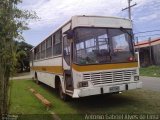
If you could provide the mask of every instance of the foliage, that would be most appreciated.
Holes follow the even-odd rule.
[[[30,55],[29,57],[30,53],[30,50],[33,46],[22,41],[23,42],[20,42],[16,41],[15,44],[17,46],[16,53],[17,63],[16,68],[16,72],[28,72],[30,69],[29,61],[30,59]]]
[[[157,77],[160,77],[160,66],[148,66],[150,67],[146,67],[140,68],[140,75],[143,76]]]
[[[23,40],[22,34],[23,30],[27,30],[28,29],[26,20],[28,20],[36,18],[35,14],[34,12],[30,13],[29,11],[25,10],[21,10],[16,6],[23,1],[19,0],[1,0],[0,3],[0,115],[4,113],[7,113],[7,98],[8,84],[9,78],[11,74],[15,69],[16,64],[17,60],[16,49],[17,49],[13,42],[16,40]]]

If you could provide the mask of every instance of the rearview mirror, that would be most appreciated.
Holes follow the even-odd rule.
[[[73,37],[73,32],[74,31],[70,30],[68,31],[67,32],[67,39],[72,39]]]

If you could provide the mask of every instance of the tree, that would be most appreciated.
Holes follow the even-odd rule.
[[[16,55],[17,59],[17,67],[16,65],[17,72],[25,72],[23,71],[28,72],[29,72],[30,68],[29,61],[30,63],[30,55],[29,57],[31,48],[33,48],[33,46],[24,42],[25,41],[20,42],[16,41],[16,43],[15,43],[17,47],[16,53],[17,57]]]
[[[16,64],[17,60],[16,55],[16,47],[14,43],[15,40],[21,40],[23,39],[22,34],[23,30],[27,30],[28,29],[26,20],[33,19],[37,18],[34,12],[32,12],[32,13],[26,10],[21,10],[16,6],[23,1],[19,0],[1,0],[0,3],[0,115],[5,114],[7,114],[8,110],[7,101],[8,103],[8,88],[9,78],[11,75],[12,71],[14,71]]]

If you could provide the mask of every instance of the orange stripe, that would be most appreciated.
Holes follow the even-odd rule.
[[[59,74],[63,74],[63,70],[62,66],[35,66],[30,68],[35,71],[41,71],[46,72]]]
[[[129,68],[138,67],[138,62],[134,62],[132,63],[124,63],[110,64],[96,65],[90,65],[82,66],[74,64],[72,64],[73,69],[80,72],[94,71],[99,70],[103,70],[116,69]]]

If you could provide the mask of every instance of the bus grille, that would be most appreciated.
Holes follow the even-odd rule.
[[[136,70],[125,70],[121,71],[107,72],[105,72],[91,73],[87,73],[83,74],[84,80],[88,80],[92,82],[94,86],[95,85],[98,85],[110,83],[113,83],[129,81],[131,80],[131,76],[136,74]]]

